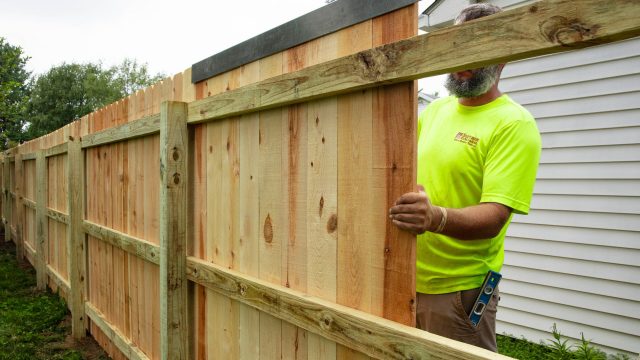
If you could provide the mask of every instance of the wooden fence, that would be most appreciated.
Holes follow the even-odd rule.
[[[502,358],[496,354],[414,329],[415,292],[413,236],[398,231],[386,219],[386,211],[399,194],[413,189],[415,181],[415,78],[630,38],[640,34],[640,4],[631,0],[597,1],[549,0],[416,38],[416,5],[368,20],[192,85],[190,69],[87,116],[55,132],[5,152],[2,158],[2,217],[7,237],[16,243],[18,258],[25,257],[37,270],[38,287],[61,292],[71,309],[73,336],[80,338],[88,332],[115,358],[138,359],[259,359],[294,358],[475,359]]]

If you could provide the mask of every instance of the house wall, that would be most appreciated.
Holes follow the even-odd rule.
[[[521,61],[506,65],[499,88],[533,113],[541,133],[543,149],[530,214],[526,216],[515,216],[505,242],[504,280],[501,285],[502,299],[498,319],[498,331],[526,337],[530,340],[549,339],[548,332],[555,322],[564,335],[579,339],[583,331],[586,338],[613,351],[640,352],[640,38],[589,49]]]

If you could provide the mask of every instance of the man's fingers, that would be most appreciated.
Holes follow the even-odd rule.
[[[407,223],[400,221],[396,220],[392,220],[392,221],[399,229],[410,232],[414,234],[418,234],[421,233],[417,224]]]
[[[418,193],[426,193],[426,191],[424,187],[422,185],[418,184],[417,186],[418,190]]]
[[[403,214],[398,214],[392,215],[392,219],[395,220],[405,223],[412,224],[423,224],[425,221],[423,216],[418,216],[420,215],[401,213]]]
[[[403,194],[396,202],[396,205],[405,204],[412,204],[420,201],[424,201],[426,199],[426,195],[423,193],[410,192],[412,193],[407,193]]]
[[[421,211],[421,207],[415,204],[415,203],[413,204],[404,204],[396,205],[390,208],[389,210],[389,214],[391,215],[405,213],[413,214],[418,213]]]

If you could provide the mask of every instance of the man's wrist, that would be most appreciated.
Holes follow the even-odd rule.
[[[436,206],[439,210],[441,214],[440,223],[439,221],[438,226],[431,232],[438,233],[442,233],[446,225],[448,216],[446,208],[438,206]]]

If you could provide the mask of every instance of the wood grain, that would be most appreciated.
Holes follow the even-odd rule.
[[[15,222],[16,236],[14,240],[16,247],[16,256],[19,261],[23,261],[25,254],[24,221],[25,211],[23,201],[22,201],[24,193],[24,180],[23,176],[24,172],[24,166],[21,153],[15,156],[15,170],[14,189],[16,195],[13,200],[15,204]]]
[[[84,309],[86,272],[85,267],[86,251],[85,237],[82,227],[82,223],[84,211],[83,200],[80,195],[83,194],[84,184],[83,178],[84,170],[84,162],[82,158],[82,150],[79,138],[68,141],[68,184],[69,188],[68,192],[69,228],[67,232],[69,239],[67,243],[70,248],[68,261],[70,265],[69,281],[71,289],[71,298],[70,305],[72,317],[72,334],[74,338],[80,339],[86,336],[85,325],[85,316]]]
[[[187,111],[186,103],[166,101],[161,104],[160,138],[160,160],[161,182],[160,203],[160,294],[160,313],[161,325],[160,333],[160,359],[188,359],[187,298],[187,280],[185,275],[186,265],[187,195],[188,174],[187,169],[188,140],[186,119]]]
[[[640,15],[640,3],[627,0],[608,1],[605,7],[599,0],[545,0],[532,5],[510,10],[488,17],[364,51],[245,87],[191,103],[189,107],[189,123],[194,123],[248,113],[382,85],[406,81],[499,63],[504,63],[536,56],[567,51],[630,38],[640,35],[640,25],[637,20]]]
[[[445,338],[360,311],[311,296],[282,286],[278,286],[193,257],[187,257],[187,274],[189,279],[216,291],[221,296],[241,302],[254,307],[267,314],[281,318],[294,325],[315,333],[378,359],[510,359],[493,352]]]
[[[82,137],[82,147],[85,148],[108,144],[118,142],[125,140],[129,140],[153,134],[159,132],[160,128],[160,114],[154,114],[147,117],[131,122],[122,124],[94,133]]]
[[[47,172],[46,159],[42,150],[37,152],[36,163],[36,247],[37,259],[36,263],[37,285],[38,289],[43,290],[46,288],[47,280],[47,273],[46,271],[48,255],[48,231],[47,227],[48,221],[46,214],[46,209],[47,193],[48,189],[47,184]]]

